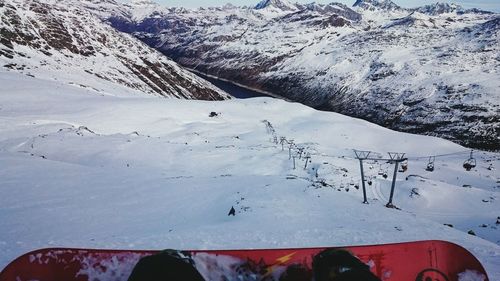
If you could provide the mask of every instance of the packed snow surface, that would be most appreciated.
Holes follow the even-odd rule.
[[[0,76],[0,219],[0,269],[21,254],[37,248],[50,247],[120,248],[131,249],[217,249],[334,246],[384,243],[433,239],[447,240],[462,245],[478,257],[487,270],[490,280],[500,280],[500,232],[497,218],[500,214],[499,193],[499,154],[474,151],[477,167],[467,172],[461,166],[469,156],[469,151],[463,147],[441,139],[395,132],[363,121],[328,112],[320,112],[302,105],[270,98],[261,98],[215,102],[166,99],[144,95],[96,91],[57,81],[39,79],[2,69]],[[406,152],[409,159],[407,171],[398,175],[393,203],[401,209],[386,208],[394,166],[383,161],[365,161],[369,204],[362,204],[359,163],[354,157],[353,149],[370,150],[373,157],[387,157],[386,151]],[[434,172],[425,171],[429,155],[436,155]],[[281,142],[281,137],[294,141],[294,146]],[[227,216],[232,205],[236,211],[236,216]],[[470,273],[464,273],[464,281],[472,278]],[[467,234],[471,229],[477,236]]]

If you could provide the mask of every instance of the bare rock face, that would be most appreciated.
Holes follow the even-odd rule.
[[[228,98],[227,94],[183,69],[148,46],[132,37],[121,33],[104,23],[98,17],[79,5],[80,1],[50,1],[36,0],[30,1],[0,0],[0,63],[4,68],[50,79],[54,79],[104,92],[118,84],[125,89],[137,93],[141,92],[160,96],[193,99],[219,100]],[[118,5],[113,1],[104,1],[98,4]]]

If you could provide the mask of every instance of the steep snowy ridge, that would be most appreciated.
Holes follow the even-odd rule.
[[[463,13],[465,11],[464,10],[461,6],[456,4],[442,3],[437,2],[437,3],[429,5],[426,5],[415,10],[419,12],[431,15],[437,15],[447,13],[455,13],[459,12]]]
[[[478,29],[481,31],[491,33],[491,35],[497,38],[500,37],[500,16],[497,17],[480,25]]]
[[[361,15],[345,5],[340,3],[320,4],[314,3],[307,4],[299,7],[300,10],[304,12],[308,10],[320,13],[320,14],[333,16],[337,15],[353,21],[360,21],[362,17]]]
[[[298,10],[297,6],[291,3],[286,0],[263,0],[255,6],[255,9],[277,9],[283,11],[296,11]]]
[[[445,28],[446,26],[441,24],[443,23],[438,21],[427,15],[418,13],[413,13],[405,17],[397,19],[396,18],[382,28],[388,28],[399,27],[403,26],[407,28],[411,27],[424,28]]]
[[[488,14],[492,14],[491,12],[485,11],[478,9],[472,8],[474,9],[465,9],[461,6],[453,3],[443,3],[439,2],[430,5],[426,5],[412,10],[422,13],[434,16],[444,14],[454,13],[457,14],[471,13]]]
[[[470,147],[499,150],[500,111],[500,67],[498,57],[500,42],[494,30],[490,30],[491,36],[481,35],[488,21],[493,28],[497,14],[472,9],[465,12],[458,5],[437,4],[415,9],[403,9],[391,1],[359,0],[352,9],[342,4],[297,4],[298,11],[270,13],[262,9],[236,8],[214,8],[178,13],[171,11],[137,21],[110,17],[111,24],[120,30],[131,33],[181,64],[199,71],[240,83],[250,87],[274,93],[319,109],[330,110],[365,119],[390,128],[408,132],[439,136]]]
[[[58,80],[101,93],[106,93],[119,86],[123,91],[137,94],[144,93],[159,96],[192,99],[218,100],[228,98],[227,94],[187,71],[138,40],[128,35],[118,32],[103,22],[86,8],[82,8],[79,1],[34,1],[0,0],[0,32],[1,36],[0,47],[0,65],[5,68],[41,78]],[[104,1],[86,1],[88,7],[94,7],[96,13],[118,15],[125,17],[130,15],[120,10],[118,4],[112,0]]]
[[[135,0],[130,2],[131,9],[132,13],[132,19],[135,20],[139,20],[144,18],[148,16],[154,17],[156,15],[160,14],[161,11],[167,9],[167,8],[160,5],[153,1],[147,0]]]

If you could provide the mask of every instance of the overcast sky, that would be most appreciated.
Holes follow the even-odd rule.
[[[441,2],[456,3],[461,5],[466,8],[479,8],[492,11],[500,12],[500,0],[458,0],[454,1],[440,0],[392,0],[397,4],[404,7],[414,7],[437,2]],[[159,3],[167,6],[171,6],[192,8],[212,6],[221,6],[227,3],[231,3],[237,6],[254,6],[261,0],[188,0],[153,0]],[[350,6],[354,4],[355,0],[316,0],[317,3],[324,3],[339,2],[344,3]],[[306,3],[315,2],[312,0],[292,0],[289,2],[296,3],[294,2]],[[126,2],[131,0],[121,0]]]

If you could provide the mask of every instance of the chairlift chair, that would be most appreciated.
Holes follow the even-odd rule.
[[[476,161],[474,157],[473,156],[473,151],[471,150],[469,159],[468,159],[463,163],[463,167],[464,167],[466,171],[470,171],[472,169],[476,167]]]
[[[351,178],[349,184],[349,186],[355,186],[355,184],[353,178]]]
[[[408,161],[406,160],[402,162],[400,167],[399,172],[403,172],[403,173],[407,171],[408,167]]]
[[[425,170],[431,172],[435,171],[434,170],[434,166],[435,156],[431,156],[430,158],[429,156],[429,161]]]
[[[367,184],[370,186],[372,186],[373,182],[373,179],[376,177],[374,176],[369,176],[367,180]]]
[[[383,171],[382,164],[378,164],[379,168],[378,173],[378,175],[382,175],[383,173]]]
[[[387,172],[386,170],[382,168],[382,164],[379,164],[379,168],[378,175],[381,176],[385,179],[389,176],[387,176]]]

